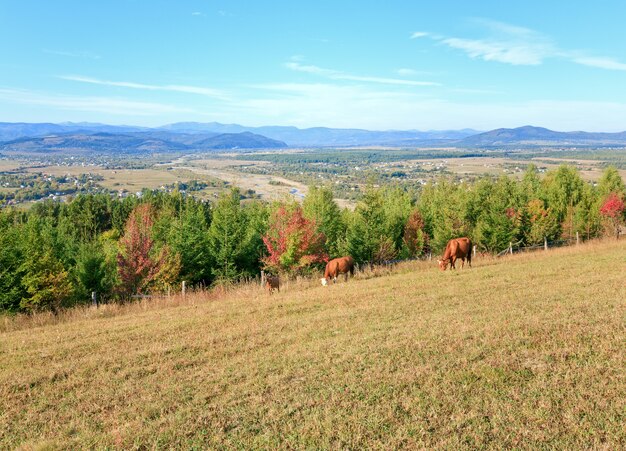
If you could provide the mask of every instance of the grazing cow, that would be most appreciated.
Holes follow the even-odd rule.
[[[447,244],[443,257],[438,261],[440,269],[444,271],[447,269],[448,263],[450,263],[452,269],[455,269],[455,263],[457,259],[461,259],[462,263],[462,270],[464,266],[465,260],[466,258],[471,268],[472,246],[471,239],[464,237],[461,238],[451,239]]]
[[[278,276],[267,276],[266,279],[266,289],[270,295],[272,294],[273,290],[278,290],[276,291],[280,292],[280,280]]]
[[[332,277],[333,283],[336,283],[337,277],[340,274],[345,274],[345,279],[347,282],[349,274],[354,276],[354,262],[353,258],[349,256],[344,257],[336,258],[328,262],[326,266],[324,276],[321,280],[322,286],[327,286],[328,282]]]

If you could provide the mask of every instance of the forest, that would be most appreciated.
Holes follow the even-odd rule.
[[[450,237],[469,236],[481,252],[496,254],[510,246],[521,248],[557,241],[587,240],[605,235],[616,236],[624,223],[626,190],[624,182],[614,167],[607,167],[598,183],[585,182],[574,167],[562,165],[541,177],[536,167],[530,163],[520,181],[507,176],[481,178],[472,182],[459,183],[450,178],[442,178],[414,189],[368,186],[354,210],[339,208],[329,186],[311,187],[302,204],[290,199],[272,202],[244,198],[236,187],[224,193],[212,204],[176,190],[171,193],[145,190],[138,196],[118,198],[109,194],[79,194],[67,202],[42,201],[25,210],[9,207],[0,210],[0,312],[10,314],[62,309],[91,301],[92,291],[104,302],[128,302],[138,296],[166,292],[184,281],[193,288],[232,284],[258,275],[260,270],[286,277],[311,274],[320,270],[329,258],[350,254],[358,264],[374,264],[397,259],[420,258],[441,252]]]

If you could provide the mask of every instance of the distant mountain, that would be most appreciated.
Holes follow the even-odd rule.
[[[146,153],[182,150],[186,149],[185,145],[151,137],[106,133],[96,133],[94,134],[73,134],[53,135],[31,138],[23,138],[3,143],[0,147],[0,151],[19,153],[81,152],[124,153]]]
[[[87,122],[78,123],[66,122],[58,124],[50,123],[4,123],[0,122],[0,141],[8,141],[18,139],[24,137],[33,137],[74,133],[83,133],[87,134],[102,133],[124,133],[151,130],[145,127],[125,126],[119,126],[96,123],[85,123]]]
[[[249,132],[243,132],[239,133],[224,133],[195,142],[189,146],[197,150],[209,149],[232,149],[236,148],[247,149],[259,149],[282,148],[288,147],[286,143],[281,141],[275,140],[262,135],[256,134]]]
[[[616,145],[621,146],[626,145],[626,132],[612,133],[593,133],[580,131],[568,132],[559,132],[540,127],[528,126],[510,129],[502,128],[471,136],[458,141],[456,145],[462,147],[500,147],[523,146],[605,146]]]
[[[302,129],[291,126],[273,126],[247,127],[236,124],[182,122],[162,126],[157,129],[178,133],[230,133],[253,132],[277,140],[284,141],[292,147],[369,146],[373,145],[392,146],[414,145],[419,141],[458,140],[479,133],[478,131],[470,129],[438,131],[419,131],[415,130],[401,131],[392,130],[388,131],[373,131],[361,129],[341,129],[318,127]]]
[[[285,143],[247,132],[235,134],[203,135],[196,135],[199,139],[192,139],[187,135],[163,134],[148,132],[122,134],[106,133],[82,134],[65,134],[31,138],[21,138],[0,144],[0,151],[12,153],[41,153],[64,152],[78,153],[91,152],[127,154],[146,153],[154,153],[238,148],[245,149],[276,148],[288,147]],[[186,138],[181,140],[163,139],[169,137],[180,137]]]

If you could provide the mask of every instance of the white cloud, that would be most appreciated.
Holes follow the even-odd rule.
[[[190,113],[194,110],[170,105],[152,102],[132,101],[120,98],[92,96],[76,96],[41,93],[27,90],[11,89],[0,89],[0,99],[17,104],[33,105],[53,107],[58,109],[132,116],[153,116],[171,113]]]
[[[390,78],[354,75],[348,74],[331,69],[327,69],[312,65],[305,65],[295,61],[285,63],[285,67],[295,71],[313,74],[335,80],[343,80],[392,85],[417,86],[440,86],[440,83],[428,81],[418,81]]]
[[[195,11],[197,12],[192,12],[191,15],[194,16],[203,16],[205,15],[201,12]]]
[[[615,59],[603,57],[576,57],[572,60],[579,64],[587,66],[600,68],[609,70],[613,70],[626,71],[626,64],[615,60]]]
[[[226,93],[221,90],[211,88],[183,85],[154,85],[141,83],[122,81],[112,81],[104,80],[88,77],[72,75],[67,75],[57,77],[65,80],[91,84],[144,90],[159,91],[167,91],[197,94],[223,100],[227,99]]]
[[[488,30],[489,35],[478,39],[461,37],[442,36],[421,32],[414,33],[411,37],[428,37],[435,41],[454,49],[461,50],[471,58],[498,62],[513,65],[540,65],[547,59],[563,59],[576,64],[610,70],[626,70],[626,64],[608,57],[585,56],[582,51],[560,49],[548,36],[531,29],[486,19],[474,19],[473,22]]]
[[[486,61],[496,61],[516,65],[539,65],[550,54],[550,50],[546,47],[540,44],[527,43],[523,42],[484,40],[476,40],[457,38],[447,38],[440,41],[450,47],[464,51],[469,57],[482,59]]]
[[[411,39],[414,39],[424,37],[428,37],[430,34],[427,32],[423,32],[419,31],[421,32],[413,32],[411,35]]]
[[[63,51],[59,50],[43,49],[42,52],[53,55],[63,56],[75,58],[81,58],[97,60],[101,58],[101,56],[92,52],[86,51]]]

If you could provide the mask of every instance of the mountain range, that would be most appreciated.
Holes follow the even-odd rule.
[[[198,151],[222,149],[267,149],[291,147],[351,147],[360,146],[421,147],[432,146],[466,148],[498,148],[507,149],[525,147],[586,147],[626,146],[626,132],[615,133],[559,132],[540,127],[526,126],[512,129],[504,128],[483,132],[470,129],[437,131],[401,130],[375,131],[360,129],[341,129],[318,127],[302,129],[289,126],[246,127],[236,124],[181,122],[154,128],[111,125],[95,123],[0,123],[0,151],[25,152],[87,151],[136,153],[178,151]]]

